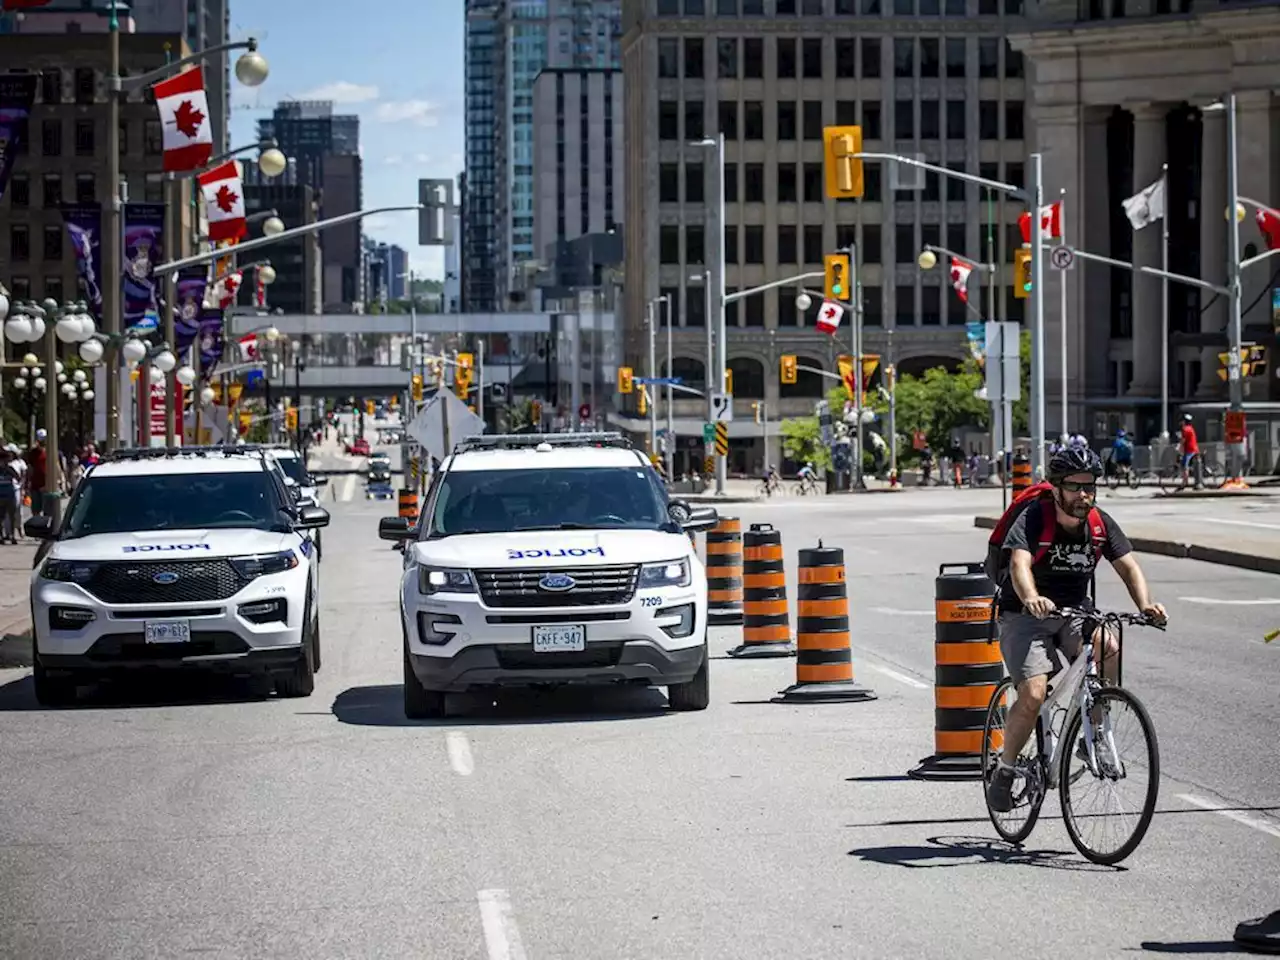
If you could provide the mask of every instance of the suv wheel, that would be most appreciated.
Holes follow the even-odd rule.
[[[313,633],[313,623],[309,601],[304,612],[304,630],[299,658],[293,668],[287,673],[278,675],[275,679],[275,690],[281,697],[290,698],[308,697],[313,693],[315,684],[314,676],[315,670],[315,637]]]
[[[50,675],[42,665],[37,654],[34,660],[33,676],[35,697],[40,705],[48,707],[72,706],[77,700],[77,685],[74,676],[58,675]]]
[[[709,685],[709,650],[704,639],[702,663],[692,679],[685,683],[668,685],[668,698],[670,707],[677,711],[704,711],[709,705],[710,696]]]
[[[403,647],[403,705],[406,718],[412,720],[445,718],[446,714],[446,696],[443,692],[428,690],[421,683],[414,672],[408,648],[407,635]]]
[[[321,645],[320,624],[318,616],[314,623],[312,630],[313,673],[318,673],[321,669]]]

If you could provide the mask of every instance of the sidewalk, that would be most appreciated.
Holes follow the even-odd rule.
[[[29,580],[37,545],[34,540],[15,545],[0,545],[0,667],[22,666],[30,664]]]
[[[1196,560],[1280,575],[1280,539],[1271,531],[1261,528],[1255,531],[1236,526],[1227,531],[1199,530],[1189,534],[1186,527],[1159,521],[1126,518],[1123,522],[1124,529],[1136,551]],[[992,516],[976,516],[975,527],[993,530],[999,517]]]

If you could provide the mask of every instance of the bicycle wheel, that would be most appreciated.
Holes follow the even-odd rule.
[[[1184,485],[1181,468],[1179,465],[1164,467],[1159,474],[1159,483],[1163,492],[1167,494],[1173,494],[1183,489]]]
[[[1126,481],[1130,489],[1138,489],[1141,482],[1141,478],[1137,471],[1131,468],[1126,473]]]
[[[1222,466],[1216,462],[1206,461],[1203,463],[1202,474],[1203,483],[1207,488],[1216,490],[1222,487],[1226,479],[1225,472]]]
[[[1138,847],[1149,827],[1157,804],[1159,785],[1159,751],[1154,728],[1145,708],[1131,692],[1119,687],[1103,687],[1093,694],[1093,711],[1101,715],[1097,751],[1100,772],[1096,775],[1076,752],[1082,726],[1082,714],[1075,712],[1065,732],[1061,747],[1062,764],[1059,788],[1064,822],[1073,844],[1085,858],[1097,864],[1114,865],[1126,859]],[[1140,796],[1141,809],[1136,818],[1125,812],[1119,794],[1132,784],[1134,796]],[[1105,806],[1101,813],[1083,813],[1083,808],[1101,795]],[[1131,743],[1137,748],[1127,757],[1126,746]]]
[[[1020,844],[1030,835],[1037,821],[1045,796],[1043,764],[1040,758],[1042,733],[1038,724],[1034,735],[1019,753],[1013,794],[1014,808],[1007,812],[996,812],[987,805],[988,814],[995,829],[1002,839],[1013,844]],[[1006,678],[996,687],[989,704],[984,726],[981,763],[983,774],[984,803],[987,789],[1004,743],[1003,733],[1005,718],[1016,696],[1016,689],[1011,678]]]

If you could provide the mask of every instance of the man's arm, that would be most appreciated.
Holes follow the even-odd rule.
[[[1154,602],[1151,598],[1147,582],[1134,554],[1130,551],[1111,563],[1124,584],[1128,593],[1139,611],[1150,616],[1159,621],[1165,620],[1167,615],[1162,605]]]
[[[1054,602],[1039,595],[1032,572],[1032,556],[1029,551],[1020,547],[1011,549],[1010,562],[1010,573],[1013,586],[1026,611],[1039,618],[1043,618],[1055,609]]]

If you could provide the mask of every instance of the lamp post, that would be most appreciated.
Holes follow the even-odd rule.
[[[716,393],[727,394],[725,379],[728,362],[727,356],[725,275],[726,271],[724,234],[725,230],[725,136],[721,133],[714,138],[704,138],[691,145],[712,150],[714,156],[716,189],[714,195],[715,211],[713,240],[714,256],[710,259],[714,281],[713,301],[715,306],[715,317],[707,316],[707,324],[715,322],[717,354],[715,368],[716,372],[714,381],[708,376],[708,393],[714,383]],[[727,457],[716,457],[716,495],[723,495],[727,476]]]
[[[27,434],[29,446],[34,444],[36,427],[36,403],[47,387],[47,382],[39,365],[39,361],[35,354],[28,353],[22,359],[22,364],[17,375],[12,381],[11,386],[22,395],[26,409]]]

